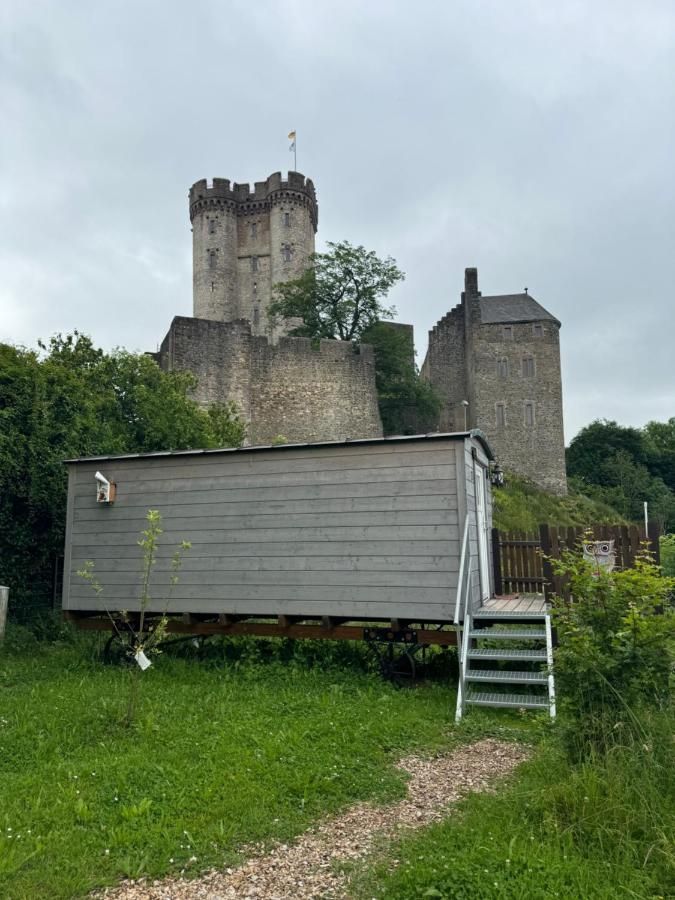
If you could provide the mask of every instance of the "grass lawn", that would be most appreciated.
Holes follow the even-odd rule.
[[[407,837],[388,849],[382,861],[353,875],[353,896],[359,900],[549,900],[668,900],[675,897],[675,760],[672,738],[674,719],[671,711],[655,716],[645,726],[651,730],[646,743],[639,741],[616,747],[607,757],[593,759],[572,767],[555,739],[544,739],[534,757],[495,795],[475,794],[466,798],[446,821]],[[400,863],[392,868],[392,857]]]
[[[143,676],[140,709],[134,727],[121,727],[130,676],[123,668],[102,666],[95,656],[91,642],[75,646],[30,644],[0,658],[0,896],[14,900],[75,897],[120,878],[198,870],[234,862],[236,849],[242,843],[271,839],[288,840],[316,818],[362,798],[387,799],[401,794],[404,782],[392,765],[406,750],[447,745],[455,700],[447,679],[408,690],[397,689],[358,669],[346,647],[298,650],[303,655],[283,664],[276,650],[263,662],[264,644],[239,643],[240,659],[227,658],[222,644],[201,660],[162,655]],[[322,654],[321,665],[312,665],[312,653]]]

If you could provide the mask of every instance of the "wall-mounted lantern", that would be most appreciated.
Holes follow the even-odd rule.
[[[504,474],[500,465],[497,461],[492,468],[491,473],[491,482],[494,487],[500,487],[504,486],[505,482]]]
[[[100,471],[96,471],[95,478],[97,487],[96,492],[96,497],[97,503],[109,504],[114,502],[116,491],[116,485],[108,480]]]

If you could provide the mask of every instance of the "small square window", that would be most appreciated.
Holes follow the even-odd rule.
[[[208,233],[210,234],[214,234],[216,230],[216,221],[213,217],[208,220]]]
[[[506,423],[505,420],[505,404],[499,401],[496,405],[496,425],[499,427],[504,427]]]
[[[507,358],[502,358],[497,360],[497,369],[498,377],[503,378],[507,378],[509,373],[509,367]]]
[[[258,270],[258,257],[256,256],[252,256],[251,259],[251,271],[253,272],[257,272]]]
[[[502,336],[504,340],[513,340],[513,325],[502,325]]]
[[[543,329],[543,325],[539,324],[533,324],[533,335],[535,338],[539,338],[543,337],[544,330]]]
[[[533,357],[526,357],[522,359],[522,373],[524,377],[534,377],[535,373],[535,362]]]
[[[535,414],[534,403],[529,401],[524,403],[524,417],[525,425],[529,427],[534,426],[535,422]]]

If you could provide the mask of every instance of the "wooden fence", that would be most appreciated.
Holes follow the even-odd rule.
[[[497,529],[492,529],[493,559],[495,590],[496,595],[519,593],[553,593],[565,595],[569,591],[565,579],[554,574],[549,559],[559,559],[564,549],[577,550],[585,534],[592,533],[592,539],[606,541],[613,540],[617,568],[630,568],[647,540],[649,549],[659,564],[659,531],[655,523],[650,523],[648,538],[636,525],[627,526],[557,527],[542,524],[537,532],[501,532]]]

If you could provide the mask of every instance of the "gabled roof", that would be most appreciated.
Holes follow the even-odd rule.
[[[530,295],[526,293],[514,294],[479,297],[480,303],[481,320],[483,324],[494,323],[507,323],[530,322],[546,320],[555,322],[559,327],[561,323],[542,306]]]

